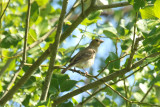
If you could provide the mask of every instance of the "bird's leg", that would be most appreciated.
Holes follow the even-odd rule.
[[[85,72],[85,76],[89,74],[88,73],[84,68],[82,68]]]

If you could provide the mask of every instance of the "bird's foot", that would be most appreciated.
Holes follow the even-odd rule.
[[[89,75],[87,71],[85,71],[85,76]]]

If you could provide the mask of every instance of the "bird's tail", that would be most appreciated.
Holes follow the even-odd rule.
[[[62,74],[64,74],[70,67],[69,66],[67,67],[62,70]]]

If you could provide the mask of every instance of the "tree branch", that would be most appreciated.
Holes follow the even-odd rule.
[[[65,20],[68,20],[71,15],[71,14],[80,4],[79,0],[76,0],[74,4],[70,10],[66,15]]]
[[[21,78],[8,92],[5,96],[0,99],[0,105],[4,105],[7,101],[11,99],[15,92],[28,80],[32,74],[39,66],[45,59],[49,56],[50,52],[53,48],[51,49],[51,47],[49,47],[35,62],[29,69]],[[85,12],[85,17],[82,16],[82,14],[73,22],[71,26],[67,29],[66,30],[61,36],[60,43],[62,43],[71,33],[84,19],[86,17],[92,12],[96,11],[97,10],[96,5],[93,9],[93,7],[89,7]],[[112,8],[123,6],[131,5],[128,3],[123,2],[125,3],[120,3],[114,4],[110,6],[111,5],[107,5],[107,9]]]
[[[151,90],[153,88],[154,84],[152,84],[152,85],[148,90],[141,100],[140,102],[143,102],[145,98],[146,98],[148,94]]]
[[[52,43],[50,46],[52,50],[51,51],[51,56],[49,66],[49,70],[48,68],[47,74],[45,78],[45,81],[42,89],[42,93],[40,101],[41,100],[42,100],[46,101],[48,93],[48,92],[50,85],[51,80],[53,72],[51,71],[53,71],[55,62],[56,56],[58,49],[61,35],[63,24],[65,17],[67,7],[68,1],[69,0],[64,0],[63,2],[61,15],[60,16],[58,25],[56,34],[55,39],[54,46]]]
[[[97,90],[83,101],[81,102],[77,105],[74,107],[83,107],[83,105],[87,102],[98,93],[107,88],[109,87],[105,87]],[[107,107],[101,102],[99,103],[101,103],[103,107]],[[95,96],[95,98],[96,98],[96,97]],[[99,101],[99,100],[98,99],[98,101]]]
[[[26,61],[26,53],[27,41],[28,33],[29,25],[30,15],[31,5],[30,0],[28,0],[28,7],[26,21],[25,31],[24,42],[24,47],[22,60],[20,65],[18,69],[11,80],[9,86],[8,84],[7,88],[2,97],[6,95],[8,91],[11,87],[15,81],[24,64]]]
[[[10,2],[10,0],[8,0],[8,2],[3,12],[0,17],[0,22],[2,18]]]
[[[106,9],[111,8],[120,7],[130,5],[129,2],[123,2],[121,3],[112,4],[108,5],[96,6],[93,7],[97,10]]]
[[[92,5],[93,2],[94,4],[94,1],[92,1],[91,6],[87,9],[84,11],[85,16],[83,16],[82,12],[79,17],[72,23],[72,26],[71,26],[62,34],[60,42],[64,41],[71,33],[86,17],[92,12],[102,9],[106,9],[119,7],[131,5],[127,2],[119,3],[107,5],[100,6]]]
[[[136,18],[134,25],[133,39],[132,45],[131,48],[131,52],[130,57],[128,61],[127,67],[130,68],[132,63],[133,57],[136,51],[138,46],[138,42],[142,39],[144,38],[142,37],[138,39],[137,38],[135,42],[136,29],[136,27],[137,17],[138,13],[136,13],[136,17],[135,20]]]
[[[24,41],[24,45],[23,52],[22,63],[25,63],[26,61],[26,50],[28,37],[29,25],[30,15],[31,5],[30,0],[28,0],[28,8],[26,20],[25,34]]]
[[[160,55],[160,52],[158,52],[153,54],[152,54],[144,58],[140,61],[136,62],[138,63],[133,64],[133,65],[130,69],[126,68],[123,69],[115,72],[107,76],[96,81],[86,85],[82,87],[67,94],[54,100],[53,106],[58,105],[60,103],[65,101],[65,100],[70,98],[74,96],[83,92],[84,91],[85,91],[89,89],[91,89],[100,85],[104,83],[102,81],[106,82],[115,78],[119,76],[122,76],[126,73],[133,69],[135,69],[135,68],[140,66],[144,60],[151,57],[155,57],[159,55]]]
[[[84,12],[85,16],[84,18],[82,14],[72,23],[72,24],[61,36],[60,44],[61,43],[70,35],[70,34],[84,19],[86,17],[92,12],[100,9],[103,9],[103,5],[102,8],[97,8],[97,6],[94,6],[94,8],[89,8]],[[56,29],[54,28],[50,31],[37,41],[33,43],[33,44],[28,47],[27,46],[27,50],[31,49],[32,48],[40,43],[44,40],[51,34],[52,34],[52,32]],[[104,5],[105,8],[104,9],[114,8],[124,6],[130,5],[129,3],[125,2],[124,3],[120,3],[108,5]],[[0,73],[0,77],[2,75],[4,71],[5,71],[12,61],[14,59],[9,59],[2,69],[1,69]],[[22,51],[21,51],[16,54],[14,55],[20,55],[24,52]],[[46,55],[46,59],[48,56],[49,55]],[[49,50],[45,50],[48,51],[49,53]],[[45,53],[47,53],[46,51]]]
[[[106,66],[102,69],[100,73],[95,76],[98,77],[106,68],[107,70],[107,68],[109,65],[110,64],[123,58],[128,55],[130,54],[124,54],[126,55],[122,56],[121,57],[114,60],[109,61]]]
[[[56,27],[53,28],[47,33],[38,40],[32,44],[30,46],[26,47],[26,51],[27,51],[31,49],[36,46],[42,42],[49,36],[53,33],[54,30],[55,32]],[[0,72],[0,78],[2,75],[3,74],[10,64],[14,59],[15,58],[21,56],[23,53],[23,51],[19,51],[18,53],[14,54],[13,58],[12,56],[11,59],[7,60],[6,64],[3,66]]]

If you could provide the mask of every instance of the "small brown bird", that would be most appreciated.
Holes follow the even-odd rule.
[[[88,47],[84,49],[79,52],[72,58],[71,57],[70,63],[66,68],[62,70],[62,73],[64,73],[69,69],[74,66],[75,67],[81,68],[82,69],[87,68],[93,65],[96,53],[97,53],[98,49],[99,46],[101,46],[99,45],[105,41],[99,39],[95,39],[93,40],[92,41]],[[87,72],[86,73],[87,75]]]

